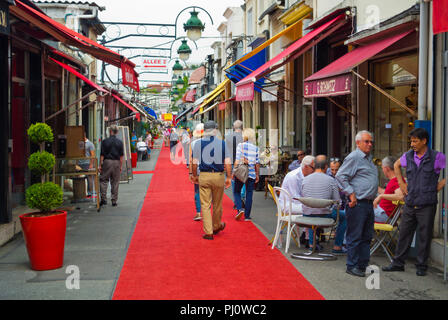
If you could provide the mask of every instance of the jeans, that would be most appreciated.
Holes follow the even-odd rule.
[[[377,208],[374,208],[375,222],[381,223],[385,223],[388,220],[389,216],[385,213],[384,209],[382,209],[378,204]]]
[[[198,184],[194,184],[194,192],[195,192],[194,196],[196,209],[196,213],[200,213],[201,211],[201,206],[199,190],[199,186]]]
[[[347,226],[346,218],[344,210],[340,210],[339,213],[339,219],[338,226],[337,226],[335,238],[334,245],[340,247],[343,245],[344,238]],[[337,212],[336,209],[333,209],[332,213],[327,215],[319,215],[319,217],[330,218],[336,220],[337,216]],[[308,229],[309,233],[309,244],[312,245],[313,243],[313,231],[310,227],[310,229]],[[315,217],[315,215],[314,215],[310,215],[308,216]]]
[[[368,265],[370,258],[370,245],[374,231],[374,216],[373,203],[365,201],[358,200],[356,207],[351,208],[347,206],[346,211],[347,230],[346,233],[347,260],[346,264],[348,269],[352,269],[357,266],[359,270],[364,270]]]
[[[246,195],[246,187],[244,184],[241,190],[241,198],[244,199],[245,199]],[[233,194],[234,193],[235,187],[235,181],[233,180],[231,180],[232,190]]]
[[[234,193],[235,204],[238,211],[242,209],[242,200],[241,191],[243,187],[245,185],[246,187],[245,208],[244,213],[245,211],[245,218],[250,218],[250,216],[252,204],[253,193],[255,184],[255,179],[248,178],[248,179],[245,184],[243,184],[242,182],[237,179],[235,180]]]

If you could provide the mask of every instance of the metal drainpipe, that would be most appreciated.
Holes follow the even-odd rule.
[[[429,41],[428,37],[429,17],[429,3],[422,0],[420,0],[420,15],[419,38],[419,72],[418,107],[418,120],[427,120],[427,100],[428,82],[427,84],[428,76],[428,49]]]

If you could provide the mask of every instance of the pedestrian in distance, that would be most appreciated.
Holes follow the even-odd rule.
[[[175,128],[173,128],[171,132],[169,137],[170,143],[170,147],[171,159],[174,159],[176,152],[177,145],[179,140],[179,137],[177,132]]]
[[[255,131],[249,127],[243,130],[242,136],[244,142],[238,145],[235,159],[234,168],[236,168],[240,162],[248,165],[248,177],[247,181],[243,182],[236,177],[232,176],[232,180],[236,181],[233,189],[234,194],[235,204],[238,212],[235,217],[238,221],[244,214],[245,221],[251,221],[251,213],[253,193],[255,188],[255,184],[259,182],[259,171],[260,165],[258,148],[255,144]],[[245,185],[246,189],[245,208],[242,207],[241,190]]]
[[[373,236],[374,228],[374,216],[373,201],[376,197],[378,190],[378,169],[372,161],[372,151],[374,142],[372,133],[364,130],[357,133],[355,139],[357,148],[346,157],[336,176],[339,186],[348,197],[349,201],[346,211],[346,219],[347,223],[346,236],[347,255],[346,270],[348,274],[360,277],[365,277],[365,272],[370,259],[370,244]]]
[[[99,171],[101,173],[100,178],[100,186],[101,200],[100,205],[107,205],[107,192],[109,181],[111,185],[111,198],[112,206],[117,206],[118,194],[121,173],[123,161],[124,151],[123,142],[116,137],[118,130],[117,126],[114,125],[109,128],[110,137],[102,141],[101,148]]]
[[[417,232],[417,255],[416,272],[417,276],[425,276],[428,268],[427,262],[429,255],[433,231],[434,222],[438,200],[437,195],[439,191],[443,189],[447,179],[439,180],[441,170],[445,169],[446,163],[446,157],[443,153],[433,150],[428,146],[429,138],[429,134],[424,128],[415,128],[410,132],[411,150],[405,153],[395,162],[394,169],[401,190],[405,197],[405,205],[402,213],[399,232],[399,236],[394,258],[390,265],[382,268],[384,272],[399,271],[405,271],[405,261],[412,242],[415,232]],[[401,168],[406,168],[407,185],[402,178]]]
[[[85,157],[87,158],[91,158],[95,157],[95,147],[93,143],[88,139],[86,134],[84,131],[85,151]],[[89,197],[96,196],[96,192],[98,192],[98,190],[94,190],[94,176],[92,175],[87,175],[87,197]],[[83,160],[79,160],[78,164],[83,170],[87,171],[91,170],[95,168],[95,159],[87,159]]]
[[[230,156],[225,142],[217,137],[217,124],[213,121],[209,121],[204,124],[204,137],[194,144],[192,170],[193,180],[199,184],[199,189],[203,219],[203,229],[204,233],[203,238],[209,240],[213,240],[215,235],[224,230],[226,224],[222,222],[222,202],[224,190],[231,186],[231,167]],[[197,175],[197,170],[198,166],[200,171],[199,178]],[[213,207],[213,215],[210,209]]]

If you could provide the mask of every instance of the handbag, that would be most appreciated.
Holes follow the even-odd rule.
[[[246,164],[241,162],[235,167],[233,172],[235,177],[239,180],[244,183],[247,181],[249,172],[249,166]]]

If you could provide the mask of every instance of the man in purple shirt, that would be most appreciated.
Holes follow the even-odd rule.
[[[427,265],[433,231],[434,220],[437,206],[437,194],[444,186],[446,182],[445,179],[439,181],[439,176],[442,169],[445,169],[446,163],[446,159],[445,155],[429,148],[427,144],[429,140],[429,134],[424,128],[416,128],[410,132],[411,149],[395,162],[394,169],[401,190],[405,196],[405,205],[402,213],[400,226],[399,237],[394,258],[390,265],[381,269],[384,271],[404,271],[405,260],[413,239],[414,234],[417,229],[417,275],[422,276],[426,275]],[[401,171],[402,166],[406,169],[407,184],[403,181]]]

